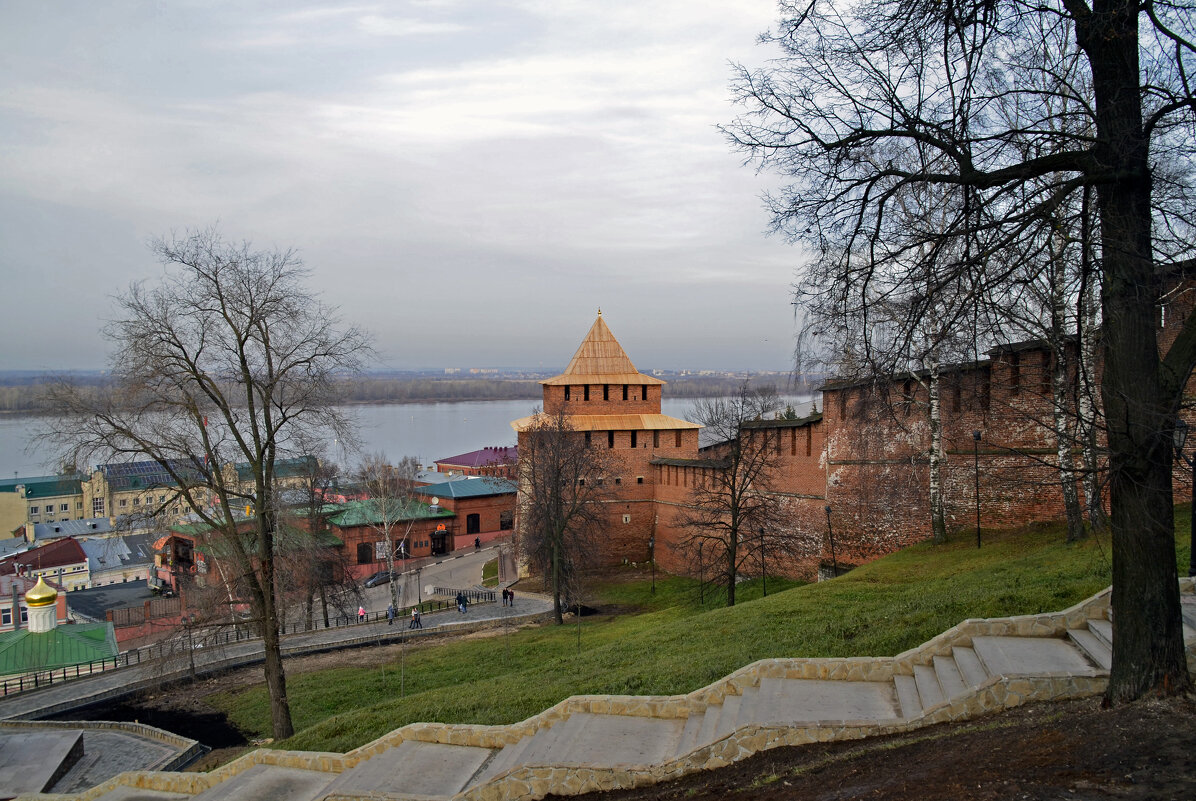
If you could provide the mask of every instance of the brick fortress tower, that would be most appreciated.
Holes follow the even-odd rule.
[[[651,461],[655,458],[696,458],[700,425],[660,413],[664,381],[639,372],[607,326],[599,310],[598,316],[563,373],[543,381],[543,412],[552,415],[564,411],[572,428],[584,436],[589,447],[608,450],[616,467],[614,475],[603,477],[611,492],[607,527],[596,555],[598,563],[647,562],[657,522],[654,473]],[[512,421],[512,427],[519,433],[521,452],[526,452],[524,438],[533,417]]]

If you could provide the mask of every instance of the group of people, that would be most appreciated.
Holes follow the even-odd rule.
[[[411,607],[411,617],[409,625],[409,629],[423,629],[420,610],[416,607]],[[392,625],[397,614],[393,603],[388,605],[386,616],[387,614],[388,625]]]
[[[502,592],[502,604],[504,607],[508,606],[513,607],[514,603],[514,594],[513,590],[504,588]]]
[[[468,598],[464,592],[459,591],[456,596],[456,601],[458,609],[461,614],[466,614],[468,603]]]

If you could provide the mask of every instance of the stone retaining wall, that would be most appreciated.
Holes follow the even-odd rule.
[[[499,749],[581,712],[684,719],[760,683],[763,678],[835,679],[849,681],[889,681],[896,675],[912,675],[914,665],[931,665],[934,655],[947,655],[954,646],[970,647],[974,636],[1062,637],[1091,618],[1107,618],[1111,592],[1108,588],[1062,612],[1004,618],[966,620],[915,648],[893,657],[764,659],[751,664],[710,685],[681,696],[573,696],[522,722],[498,726],[428,723],[409,724],[345,754],[258,749],[208,774],[140,772],[122,774],[78,797],[79,801],[90,801],[120,785],[195,794],[253,766],[264,764],[340,773],[407,740]],[[880,724],[872,721],[825,720],[799,726],[747,726],[668,763],[600,768],[588,765],[518,766],[456,796],[457,801],[511,801],[543,798],[548,794],[577,794],[596,790],[625,789],[672,779],[694,772],[721,767],[770,748],[904,732],[938,723],[963,720],[1037,701],[1070,699],[1097,695],[1107,688],[1108,674],[1089,675],[1053,674],[1034,676],[995,676],[970,692],[923,711],[918,717]],[[1196,579],[1180,579],[1180,592],[1196,592]],[[329,796],[327,801],[341,801],[341,797]]]

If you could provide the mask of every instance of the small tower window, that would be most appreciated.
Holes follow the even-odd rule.
[[[622,400],[627,401],[628,399],[628,385],[623,383],[622,388]]]

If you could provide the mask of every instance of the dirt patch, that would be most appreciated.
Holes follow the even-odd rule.
[[[1099,801],[1103,799],[1179,800],[1191,798],[1196,786],[1196,699],[1190,698],[1148,701],[1102,710],[1099,699],[1031,705],[973,722],[942,725],[907,734],[858,741],[773,749],[723,769],[700,773],[672,782],[632,790],[590,794],[582,798],[606,801],[711,801],[730,798],[745,801],[846,801],[851,798],[884,801],[1008,801],[1044,801],[1071,798]]]

